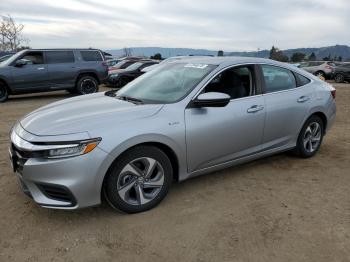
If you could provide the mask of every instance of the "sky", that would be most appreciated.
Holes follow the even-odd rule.
[[[281,49],[304,47],[319,47],[340,44],[350,45],[350,35],[348,26],[350,25],[350,0],[171,0],[29,0],[0,0],[0,15],[10,14],[16,21],[25,24],[24,36],[30,40],[29,45],[33,48],[91,47],[105,49],[114,49],[126,47],[171,47],[202,48],[214,50],[235,51],[254,51],[258,49],[270,49],[273,44]]]

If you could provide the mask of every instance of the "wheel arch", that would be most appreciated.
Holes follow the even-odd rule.
[[[181,161],[183,161],[180,156],[178,152],[179,148],[173,148],[177,146],[175,146],[169,142],[163,139],[162,141],[158,140],[148,140],[140,141],[139,142],[137,138],[132,141],[127,141],[123,143],[110,153],[110,156],[114,159],[108,163],[108,167],[106,171],[100,181],[99,183],[97,180],[97,184],[100,185],[100,189],[101,201],[103,198],[103,189],[105,181],[114,163],[126,152],[133,148],[140,146],[153,146],[161,150],[166,154],[170,161],[173,168],[173,179],[177,182],[181,181],[180,175],[184,167],[181,166]]]

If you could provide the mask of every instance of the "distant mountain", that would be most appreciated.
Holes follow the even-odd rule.
[[[173,48],[151,47],[132,47],[131,49],[133,55],[141,55],[149,57],[157,53],[161,53],[162,57],[167,57],[183,55],[195,55],[216,56],[218,51],[203,49],[179,48]],[[345,60],[350,60],[350,47],[346,45],[336,45],[334,46],[323,47],[317,48],[300,48],[283,50],[284,54],[291,57],[293,53],[297,52],[301,52],[309,55],[314,52],[318,60],[321,60],[329,55],[332,57],[337,56],[337,57],[341,56]],[[225,56],[241,56],[269,58],[269,50],[259,50],[261,51],[241,52],[225,52]],[[115,49],[111,50],[104,50],[116,57],[123,56],[125,50],[121,49]]]

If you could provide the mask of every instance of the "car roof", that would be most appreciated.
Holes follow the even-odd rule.
[[[73,50],[90,51],[98,51],[103,52],[99,49],[87,48],[51,48],[47,49],[26,49],[26,51],[60,51]]]

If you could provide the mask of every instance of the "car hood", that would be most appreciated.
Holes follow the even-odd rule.
[[[120,100],[114,97],[105,96],[103,92],[95,94],[80,96],[56,102],[40,108],[25,116],[20,122],[21,126],[28,132],[38,136],[62,135],[73,134],[83,132],[93,132],[94,129],[104,127],[108,128],[112,123],[116,123],[120,124],[128,121],[132,121],[136,119],[148,117],[158,112],[163,105],[155,104],[136,105],[130,102]]]

